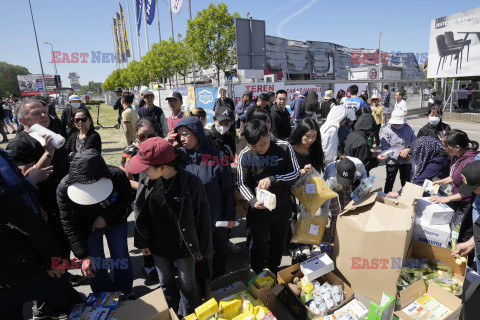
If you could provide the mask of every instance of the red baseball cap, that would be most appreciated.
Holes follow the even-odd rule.
[[[162,138],[158,137],[154,137],[146,140],[141,143],[139,147],[139,150],[136,155],[128,160],[125,165],[125,169],[129,172],[133,174],[137,174],[146,170],[149,166],[154,165],[156,166],[166,164],[170,162],[175,159],[175,150],[173,146],[166,140]]]

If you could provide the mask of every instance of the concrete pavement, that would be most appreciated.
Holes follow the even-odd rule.
[[[151,283],[144,279],[142,271],[143,259],[140,251],[133,246],[134,217],[131,214],[128,220],[128,244],[133,265],[134,275],[134,294],[139,297],[157,288],[158,284]],[[227,263],[227,270],[232,271],[248,267],[248,254],[246,246],[246,225],[244,216],[237,216],[240,222],[240,226],[232,230],[232,241],[241,246],[242,250],[241,254],[235,254],[229,253]],[[467,132],[471,140],[480,141],[480,127],[477,123],[457,122],[449,121],[448,124],[454,129],[460,129]],[[424,115],[416,115],[408,117],[408,123],[414,128],[416,132],[429,121]],[[384,165],[370,171],[376,176],[375,183],[375,188],[379,187],[383,188],[386,174]],[[276,317],[280,319],[293,319],[289,313],[281,303],[277,303]],[[80,293],[86,297],[91,292],[88,282],[76,288]],[[25,304],[24,313],[27,318],[31,318],[31,304]],[[290,257],[285,255],[282,260],[282,266],[286,266],[290,265],[291,261]],[[400,184],[398,176],[393,190],[400,190]],[[104,239],[107,257],[109,255],[107,241]],[[75,270],[71,273],[80,274],[80,270]],[[12,139],[13,135],[8,137]]]

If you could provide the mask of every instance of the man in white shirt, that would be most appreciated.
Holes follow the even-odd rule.
[[[407,103],[403,100],[402,93],[399,91],[397,91],[395,95],[395,98],[396,100],[394,109],[399,109],[403,111],[405,116],[407,116],[408,112],[408,108]]]

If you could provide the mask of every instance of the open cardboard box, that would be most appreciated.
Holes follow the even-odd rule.
[[[413,261],[419,261],[420,266],[425,263],[432,266],[446,266],[451,268],[453,273],[454,278],[458,279],[460,283],[464,283],[466,271],[466,263],[459,265],[455,264],[455,259],[451,255],[451,249],[444,248],[433,245],[428,244],[421,242],[414,241],[413,240],[405,259],[416,259]],[[412,286],[400,291],[400,293],[406,290]],[[445,291],[445,289],[441,289]],[[401,294],[400,297],[401,300]]]
[[[309,307],[302,302],[299,297],[295,295],[293,291],[288,287],[288,283],[292,283],[294,278],[298,277],[302,279],[303,275],[300,269],[300,264],[296,264],[277,272],[277,278],[278,284],[284,285],[284,290],[280,293],[279,298],[291,313],[296,320],[303,320],[320,319],[324,317],[317,315],[311,311]],[[327,282],[333,285],[342,285],[343,290],[346,294],[344,301],[338,306],[328,310],[328,314],[331,314],[353,299],[354,293],[352,289],[342,280],[332,272],[330,272],[316,280],[322,283]]]
[[[392,296],[396,296],[396,283],[399,274],[399,270],[391,267],[394,259],[403,259],[406,255],[411,241],[415,215],[414,205],[417,199],[423,195],[423,188],[407,182],[403,189],[401,197],[394,199],[383,198],[374,193],[367,196],[361,201],[356,203],[352,201],[339,216],[337,221],[334,251],[333,256],[336,268],[350,285],[353,290],[380,304],[383,290]]]
[[[211,282],[207,282],[206,289],[206,297],[209,299],[214,297],[217,301],[231,295],[244,290],[248,290],[248,282],[253,278],[257,276],[254,271],[250,269],[242,269],[237,271],[230,273],[215,279]],[[274,313],[275,309],[276,295],[272,292],[270,287],[258,289],[253,285],[251,294],[253,297],[262,301],[267,308]],[[275,280],[276,276],[270,272],[270,276]],[[239,282],[243,284],[242,286]]]
[[[162,289],[158,289],[145,295],[118,308],[115,313],[116,313],[118,320],[129,320],[133,319],[140,320],[178,320],[176,313],[170,308],[169,308],[163,293]]]
[[[426,293],[448,308],[454,312],[444,319],[447,320],[459,319],[460,313],[461,313],[462,301],[458,298],[452,294],[442,288],[438,285],[434,283],[430,283],[429,287],[427,292],[424,281],[420,280],[400,292],[401,303],[400,304],[402,310],[407,307],[416,300],[422,296]],[[414,320],[401,310],[394,313],[402,320]]]

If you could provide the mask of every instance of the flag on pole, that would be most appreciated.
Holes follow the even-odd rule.
[[[118,64],[119,63],[121,63],[121,59],[120,61],[121,55],[121,51],[120,51],[118,35],[117,28],[117,22],[115,18],[113,18],[114,37],[115,49],[116,52],[115,52]]]
[[[151,25],[154,19],[155,15],[155,9],[156,5],[155,1],[157,0],[145,0],[145,8],[147,16],[147,22],[150,26]]]
[[[140,33],[140,29],[142,20],[142,14],[143,4],[143,0],[136,0],[136,15],[137,31],[138,35]]]
[[[127,62],[125,48],[125,43],[122,30],[122,25],[121,18],[118,12],[116,12],[117,31],[117,35],[119,42],[119,47],[121,54],[121,62]]]
[[[124,38],[124,39],[126,54],[127,57],[131,57],[130,47],[129,42],[129,40],[127,32],[127,27],[125,19],[125,15],[121,4],[119,2],[120,8],[121,21],[122,29],[122,34]]]
[[[172,13],[179,15],[180,15],[181,5],[182,7],[183,0],[170,0],[171,2],[171,7]]]

